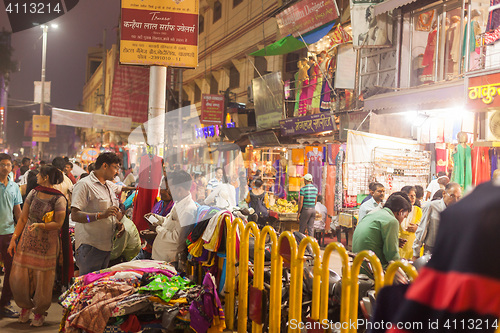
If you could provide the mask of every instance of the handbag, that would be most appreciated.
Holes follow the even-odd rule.
[[[48,212],[44,215],[42,219],[44,223],[46,223],[53,222],[54,220],[54,211],[50,211]]]

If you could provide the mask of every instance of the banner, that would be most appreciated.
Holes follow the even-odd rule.
[[[330,47],[332,47],[336,45],[347,43],[352,41],[352,36],[340,25],[342,24],[338,24],[334,29],[335,30],[331,33],[329,35],[332,40]]]
[[[306,134],[315,133],[334,130],[334,123],[332,119],[331,115],[323,114],[316,114],[307,116],[300,117],[290,118],[280,121],[281,132],[283,136],[288,136],[302,134]]]
[[[283,118],[284,110],[284,91],[282,78],[280,72],[274,72],[252,80],[255,113],[256,117],[256,125],[258,130],[271,128],[280,126],[280,122]]]
[[[377,0],[351,0],[351,20],[353,44],[354,48],[366,47],[364,48],[375,47],[388,47],[392,46],[393,34],[393,11],[388,12],[375,16],[373,12],[376,4],[383,1]]]
[[[500,73],[493,73],[480,76],[470,77],[468,78],[467,97],[467,110],[474,111],[480,111],[485,112],[498,109],[500,106],[500,85]]]
[[[50,140],[50,116],[37,115],[33,115],[33,137],[32,141],[43,142],[49,142]]]
[[[93,117],[92,113],[55,108],[52,108],[52,124],[76,127],[87,128],[92,128],[93,122]]]
[[[34,102],[37,103],[41,103],[41,90],[42,84],[41,86],[41,81],[34,81]],[[51,82],[49,81],[45,81],[44,90],[44,103],[50,103],[51,91]]]
[[[118,117],[98,114],[97,114],[93,114],[93,129],[100,129],[121,132],[131,132],[132,120],[131,118]]]
[[[313,30],[338,18],[338,10],[334,0],[325,0],[321,1],[313,0],[303,0],[285,10],[276,16],[277,23],[282,36],[286,36],[291,34],[296,37]]]
[[[122,0],[120,30],[120,63],[125,64],[168,66],[194,68],[198,65],[198,22],[199,0]]]
[[[203,124],[212,125],[216,124],[219,125],[223,125],[224,119],[224,95],[218,95],[202,94],[201,111],[201,118],[200,122]]]

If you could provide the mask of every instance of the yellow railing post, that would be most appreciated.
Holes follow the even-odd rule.
[[[347,252],[342,244],[338,242],[328,244],[324,251],[321,272],[321,293],[320,316],[319,318],[320,322],[328,318],[328,307],[329,285],[329,265],[330,257],[333,251],[337,251],[340,256],[342,264],[342,291],[341,304],[340,323],[348,323],[349,317],[348,309],[349,311],[350,279],[351,269],[349,265],[349,260]],[[341,326],[341,333],[346,333],[349,327]]]
[[[226,271],[226,284],[228,292],[227,295],[225,311],[226,325],[227,328],[232,330],[234,327],[234,320],[235,298],[235,274],[236,252],[236,230],[239,226],[242,230],[243,223],[240,218],[236,218],[233,222],[233,225],[228,217],[225,218],[227,234],[226,245],[227,258]]]
[[[243,232],[240,233],[239,263],[238,296],[238,333],[246,332],[248,311],[248,270],[249,248],[249,235],[251,227],[258,231],[256,224],[250,223],[245,227],[242,222],[237,225]],[[233,227],[237,227],[234,224]]]
[[[412,282],[417,278],[418,274],[418,273],[414,266],[412,266],[409,262],[404,259],[402,259],[402,260],[394,262],[393,262],[387,267],[386,272],[384,278],[384,284],[385,286],[392,285],[393,283],[394,278],[399,268],[401,268],[408,276],[411,280]]]
[[[365,258],[369,260],[372,266],[374,271],[375,291],[377,293],[379,289],[383,286],[384,282],[383,270],[380,261],[373,251],[364,251],[360,252],[354,259],[351,270],[350,287],[349,317],[348,325],[350,332],[355,333],[357,332],[357,325],[351,325],[351,323],[356,322],[357,324],[358,310],[358,302],[359,294],[358,281],[358,277],[362,263]]]
[[[298,248],[297,263],[297,281],[300,281],[298,285],[298,289],[293,291],[297,294],[297,300],[296,298],[297,305],[295,317],[301,321],[303,284],[303,270],[304,272],[305,251],[308,244],[312,246],[314,255],[313,280],[313,288],[311,310],[311,320],[319,321],[320,288],[321,278],[320,248],[315,238],[308,236],[301,241]]]
[[[281,257],[281,249],[283,241],[286,238],[288,241],[290,248],[290,267],[291,273],[289,293],[289,302],[288,323],[293,319],[298,320],[294,315],[296,312],[295,308],[297,307],[296,296],[297,284],[302,281],[297,281],[296,277],[297,255],[297,244],[295,238],[291,232],[285,231],[279,236],[278,243],[278,251]],[[292,332],[292,329],[288,325],[288,333]],[[283,259],[279,260],[282,261]]]
[[[265,226],[260,233],[259,240],[255,244],[255,263],[259,262],[259,267],[255,269],[254,286],[260,290],[264,289],[264,275],[265,255],[266,235],[269,235],[272,243],[272,259],[271,267],[272,273],[271,273],[270,305],[270,319],[269,324],[270,332],[279,332],[281,301],[281,277],[279,281],[279,285],[277,285],[278,282],[276,278],[278,274],[274,271],[277,267],[275,262],[279,259],[277,244],[277,236],[275,230],[270,226]],[[258,330],[251,329],[254,332],[261,332],[263,328],[259,325]],[[276,292],[279,288],[279,299],[276,298]],[[277,311],[279,315],[275,315]]]

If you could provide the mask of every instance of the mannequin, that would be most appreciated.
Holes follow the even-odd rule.
[[[446,45],[448,52],[446,52],[448,59],[447,57],[446,75],[448,79],[458,74],[458,69],[460,57],[460,16],[452,16],[451,20],[451,24],[446,34],[447,36],[447,45]]]
[[[477,36],[481,35],[481,28],[479,22],[481,19],[481,12],[476,9],[471,12],[471,24],[466,24],[464,35],[464,42],[462,48],[461,56],[465,57],[466,53],[467,29],[470,29],[469,48],[469,57],[470,55],[469,64],[469,69],[474,69],[479,65],[478,60],[479,62],[479,55],[476,51],[476,47],[479,46],[476,40]]]
[[[323,85],[324,80],[323,73],[327,74],[326,73],[326,52],[322,51],[324,52],[317,54],[317,64],[315,64],[316,75],[317,79],[316,86],[313,94],[313,98],[311,102],[311,110],[312,114],[316,114],[320,112],[321,96]]]
[[[468,137],[467,133],[463,132],[457,133],[458,145],[455,147],[453,155],[454,167],[451,181],[460,184],[465,191],[472,183],[472,176],[471,153],[471,148],[467,145]]]
[[[303,67],[303,62],[304,61],[300,60],[297,62],[297,66],[298,70],[295,74],[294,79],[295,77],[295,100],[294,113],[294,117],[297,117],[299,113],[300,96],[302,91],[304,78],[303,79],[304,74],[302,69]],[[304,73],[307,75],[307,72]]]
[[[309,91],[310,89],[309,82],[308,68],[309,69],[308,61],[305,57],[299,61],[298,83],[300,82],[301,89],[299,99],[298,115],[301,116],[306,115],[309,104],[310,106]]]

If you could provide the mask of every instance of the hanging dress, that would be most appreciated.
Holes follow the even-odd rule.
[[[465,191],[472,183],[472,176],[471,153],[471,149],[467,144],[465,148],[461,144],[457,144],[456,151],[453,155],[454,167],[452,175],[452,182],[458,183]]]

